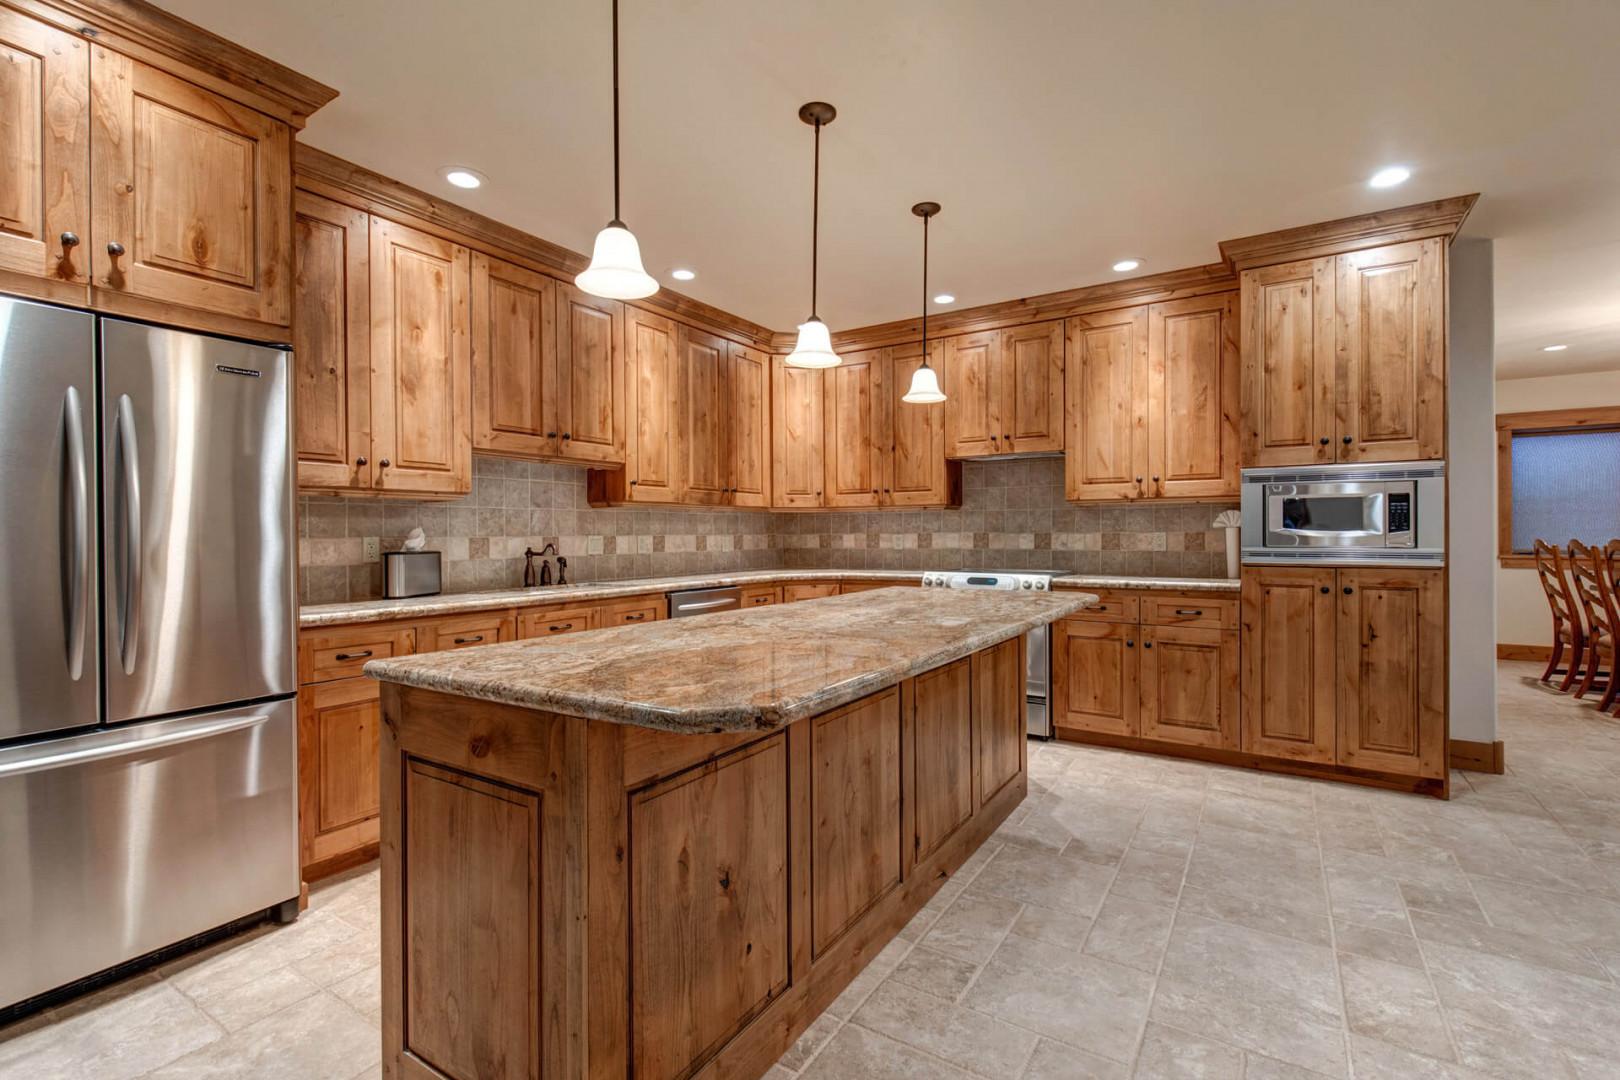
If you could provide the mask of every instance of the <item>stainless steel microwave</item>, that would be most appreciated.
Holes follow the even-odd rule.
[[[1244,564],[1340,566],[1444,566],[1445,518],[1445,478],[1443,461],[1244,469],[1241,487],[1241,553]]]

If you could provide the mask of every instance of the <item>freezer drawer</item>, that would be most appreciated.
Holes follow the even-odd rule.
[[[131,726],[0,750],[0,935],[0,1008],[298,896],[295,701],[286,699],[265,704]]]

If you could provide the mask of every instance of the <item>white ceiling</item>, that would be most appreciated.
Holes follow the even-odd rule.
[[[655,277],[686,264],[700,275],[680,291],[781,330],[808,315],[811,131],[795,118],[800,103],[820,97],[840,110],[823,137],[821,315],[836,330],[909,316],[920,308],[920,227],[908,207],[925,198],[944,204],[932,228],[932,285],[971,305],[1109,280],[1115,259],[1139,256],[1145,273],[1216,261],[1218,240],[1471,191],[1483,192],[1465,232],[1496,238],[1497,370],[1505,377],[1620,368],[1620,9],[1615,0],[1247,0],[1241,2],[1088,0],[621,0],[624,214]],[[340,89],[341,96],[309,122],[306,142],[582,252],[611,213],[608,0],[270,0],[159,0],[172,11]],[[1415,170],[1407,185],[1380,193],[1363,182],[1378,166],[1399,162]],[[438,176],[452,162],[489,175],[483,190],[458,193]]]

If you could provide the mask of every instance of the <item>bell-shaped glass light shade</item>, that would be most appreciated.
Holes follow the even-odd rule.
[[[803,368],[827,368],[840,365],[840,358],[833,352],[828,327],[818,318],[814,316],[798,326],[798,337],[794,351],[784,361],[788,366]]]
[[[918,404],[931,404],[943,402],[947,399],[940,386],[935,370],[925,363],[914,371],[909,389],[902,397],[903,402]]]
[[[612,222],[597,234],[590,265],[575,278],[576,284],[585,292],[598,297],[622,300],[640,299],[657,293],[659,283],[644,270],[637,240],[627,228],[618,222]]]

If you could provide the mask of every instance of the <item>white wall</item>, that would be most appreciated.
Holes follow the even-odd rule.
[[[1449,675],[1450,733],[1453,738],[1482,742],[1496,740],[1494,521],[1493,515],[1495,422],[1493,251],[1490,239],[1466,238],[1453,242],[1450,265],[1447,446],[1449,607]]]
[[[1500,414],[1540,410],[1620,405],[1620,371],[1613,371],[1497,381],[1496,386],[1496,412]],[[1498,568],[1497,573],[1497,641],[1506,644],[1550,645],[1552,640],[1550,619],[1545,597],[1533,569]],[[1496,526],[1493,519],[1490,532],[1494,546]]]

